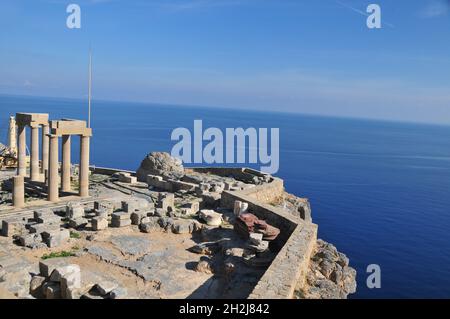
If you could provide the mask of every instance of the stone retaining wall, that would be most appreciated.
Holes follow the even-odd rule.
[[[95,174],[106,175],[110,176],[116,173],[124,172],[126,173],[130,173],[131,176],[136,176],[136,172],[134,171],[125,170],[121,170],[113,168],[109,168],[92,166],[90,168],[91,173]]]
[[[311,256],[317,240],[317,225],[304,223],[297,226],[289,238],[279,252],[269,267],[259,281],[248,298],[251,299],[279,299],[292,298],[295,290],[303,286],[305,282]]]

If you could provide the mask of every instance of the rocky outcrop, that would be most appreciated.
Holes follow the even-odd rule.
[[[312,222],[312,218],[311,209],[309,201],[305,198],[301,198],[289,193],[285,192],[284,191],[283,195],[274,202],[273,205],[284,209],[293,215],[302,219],[308,222]]]
[[[337,251],[335,246],[320,239],[317,242],[315,251],[311,259],[310,264],[309,271],[306,278],[306,284],[302,289],[296,292],[296,297],[308,299],[343,299],[356,291],[356,270],[349,266],[349,259],[342,253]]]
[[[160,175],[169,178],[178,178],[184,175],[184,169],[181,160],[173,157],[168,153],[164,152],[153,152],[148,154],[141,163],[136,173],[138,181],[146,182],[147,175]]]

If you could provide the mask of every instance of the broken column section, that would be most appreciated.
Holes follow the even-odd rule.
[[[24,180],[24,176],[14,176],[13,179],[13,204],[15,208],[23,208],[25,205],[25,197]]]

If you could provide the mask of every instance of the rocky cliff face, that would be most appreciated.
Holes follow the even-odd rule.
[[[314,253],[310,263],[309,271],[306,277],[306,284],[302,289],[296,292],[297,298],[314,299],[343,299],[356,291],[356,270],[349,266],[349,259],[342,253],[337,251],[336,246],[319,239]]]
[[[349,266],[349,259],[342,253],[337,250],[335,246],[320,239],[317,242],[315,250],[310,261],[310,266],[307,274],[305,286],[300,290],[296,292],[296,297],[310,299],[343,299],[356,291],[356,270]],[[276,206],[281,207],[288,211],[292,214],[308,222],[312,222],[310,205],[308,200],[304,198],[300,198],[292,194],[284,193],[283,197],[273,204]]]

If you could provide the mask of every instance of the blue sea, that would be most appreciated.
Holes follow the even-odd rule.
[[[287,190],[299,196],[309,198],[313,211],[313,221],[319,225],[319,237],[332,243],[350,258],[351,266],[357,269],[358,291],[352,298],[450,298],[450,126],[443,126],[322,117],[275,113],[134,103],[94,101],[92,116],[93,137],[91,151],[91,163],[100,166],[136,169],[145,155],[152,151],[170,151],[174,143],[170,139],[171,131],[177,127],[192,128],[194,119],[203,119],[203,127],[276,127],[280,128],[280,169],[277,175],[284,179]],[[18,111],[50,113],[52,118],[86,118],[86,101],[76,100],[27,97],[0,96],[0,140],[5,143],[9,116]],[[381,268],[381,289],[369,289],[366,285],[366,269],[369,264],[378,264]]]

